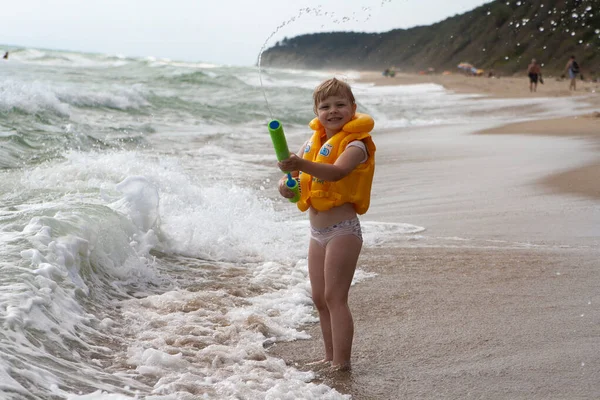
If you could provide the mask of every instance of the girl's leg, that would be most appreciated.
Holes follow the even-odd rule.
[[[333,360],[333,346],[332,342],[330,314],[325,299],[325,278],[324,274],[325,252],[325,248],[311,238],[308,253],[308,269],[312,292],[312,298],[319,315],[320,324],[325,348],[325,356],[324,360],[329,361]]]
[[[354,235],[344,235],[333,238],[327,245],[325,257],[325,274],[324,278],[325,286],[324,294],[331,321],[331,332],[333,344],[333,358],[332,365],[344,369],[350,369],[352,344],[354,331],[353,319],[348,304],[348,294],[362,245],[362,241]]]

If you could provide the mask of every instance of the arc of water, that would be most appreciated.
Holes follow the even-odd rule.
[[[299,9],[298,14],[277,26],[275,30],[267,37],[260,50],[257,62],[259,77],[259,81],[271,120],[274,119],[271,107],[270,107],[262,79],[262,73],[261,64],[262,56],[270,39],[284,27],[300,18],[306,14],[312,14],[318,17],[324,15],[329,17],[333,17],[336,15],[332,12],[328,12],[322,13],[321,7],[320,5],[314,8],[307,7]],[[351,17],[344,17],[340,20],[335,20],[334,23],[344,23],[352,21],[360,21],[353,16]],[[393,0],[382,0],[380,6],[383,7],[385,3],[391,2]],[[370,7],[362,7],[363,12],[370,12],[370,11]],[[363,22],[370,20],[371,14],[369,13],[367,18]]]

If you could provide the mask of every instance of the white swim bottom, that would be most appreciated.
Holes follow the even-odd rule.
[[[326,247],[327,243],[335,237],[347,235],[354,235],[363,242],[361,226],[358,217],[349,220],[345,220],[325,228],[318,229],[311,227],[311,238],[315,240],[321,247]]]

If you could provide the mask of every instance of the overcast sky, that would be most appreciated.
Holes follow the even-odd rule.
[[[3,0],[0,9],[0,44],[140,56],[236,65],[254,65],[262,47],[272,33],[279,29],[267,42],[268,48],[284,37],[291,37],[305,33],[339,31],[379,32],[430,24],[470,10],[491,0],[231,0]]]

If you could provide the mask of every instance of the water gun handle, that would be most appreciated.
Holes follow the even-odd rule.
[[[292,179],[291,173],[288,173],[287,176],[286,186],[294,193],[293,197],[289,199],[290,202],[295,203],[299,201],[300,197],[300,188],[297,180],[293,178]]]
[[[268,123],[268,128],[278,161],[281,161],[289,158],[290,154],[282,124],[277,120],[273,120]],[[300,189],[297,181],[292,177],[290,172],[286,170],[287,177],[286,186],[294,193],[294,197],[289,199],[293,203],[297,202],[300,198]]]

